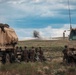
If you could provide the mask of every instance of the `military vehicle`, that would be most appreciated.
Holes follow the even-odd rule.
[[[0,61],[1,59],[2,63],[6,63],[6,61],[8,61],[12,62],[12,60],[11,60],[13,53],[14,55],[15,45],[17,44],[18,40],[18,38],[14,30],[15,29],[10,28],[8,24],[2,24],[1,22],[0,27]]]
[[[71,51],[71,49],[76,49],[76,28],[72,28],[71,23],[72,23],[71,16],[70,4],[69,0],[68,1],[68,5],[69,15],[70,27],[70,32],[69,36],[68,40],[69,38],[68,43],[68,47]]]
[[[76,28],[72,28],[70,31],[69,39],[68,43],[68,47],[71,48],[72,48],[76,49]]]
[[[68,39],[68,42],[66,39],[67,43],[67,48],[63,50],[66,50],[65,52],[63,51],[64,54],[63,59],[66,59],[65,60],[65,62],[72,63],[72,62],[76,64],[76,28],[72,28],[71,27],[70,32]],[[63,60],[63,61],[64,61],[64,60]]]

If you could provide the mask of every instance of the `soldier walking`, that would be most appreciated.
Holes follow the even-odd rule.
[[[74,61],[74,57],[72,56],[74,56],[73,51],[73,49],[69,49],[71,50],[68,50],[68,63],[72,65],[73,65]]]

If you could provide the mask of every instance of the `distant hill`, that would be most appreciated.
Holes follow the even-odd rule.
[[[35,47],[40,47],[38,46],[42,47],[46,47],[57,46],[63,46],[67,44],[68,40],[66,40],[67,38],[64,40],[61,38],[54,38],[59,40],[37,40],[39,39],[27,40],[20,41],[18,42],[18,46],[20,46],[24,47],[25,46],[30,47],[34,46]]]
[[[47,41],[52,40],[64,40],[63,37],[55,37],[51,38],[32,38],[28,39],[30,38],[23,40],[18,40],[21,41],[38,41],[41,40],[39,41],[45,40],[49,40]],[[65,40],[69,39],[67,38],[69,37],[65,37]]]

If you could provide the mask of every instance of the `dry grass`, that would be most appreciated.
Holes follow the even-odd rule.
[[[0,75],[75,75],[76,73],[76,67],[74,66],[70,67],[72,66],[67,65],[62,63],[62,55],[63,57],[62,53],[63,47],[67,42],[62,40],[58,40],[54,41],[53,40],[51,41],[44,40],[46,41],[35,40],[31,41],[33,40],[29,41],[20,41],[18,44],[18,46],[22,46],[23,48],[25,45],[29,48],[33,46],[36,47],[37,47],[41,46],[44,51],[44,55],[47,59],[47,61],[43,62],[33,62],[23,63],[25,62],[18,63],[8,64],[2,65],[1,63],[0,68]]]
[[[38,46],[45,47],[49,47],[53,46],[51,47],[58,46],[63,46],[68,43],[66,41],[68,40],[28,40],[26,41],[20,41],[18,42],[18,46],[23,46],[24,47],[25,46],[30,47],[34,46],[35,47],[40,47]]]

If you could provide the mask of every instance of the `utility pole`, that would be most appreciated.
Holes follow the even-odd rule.
[[[70,1],[68,0],[68,5],[69,15],[70,27],[70,31],[72,29],[71,20],[71,16],[70,5]]]

